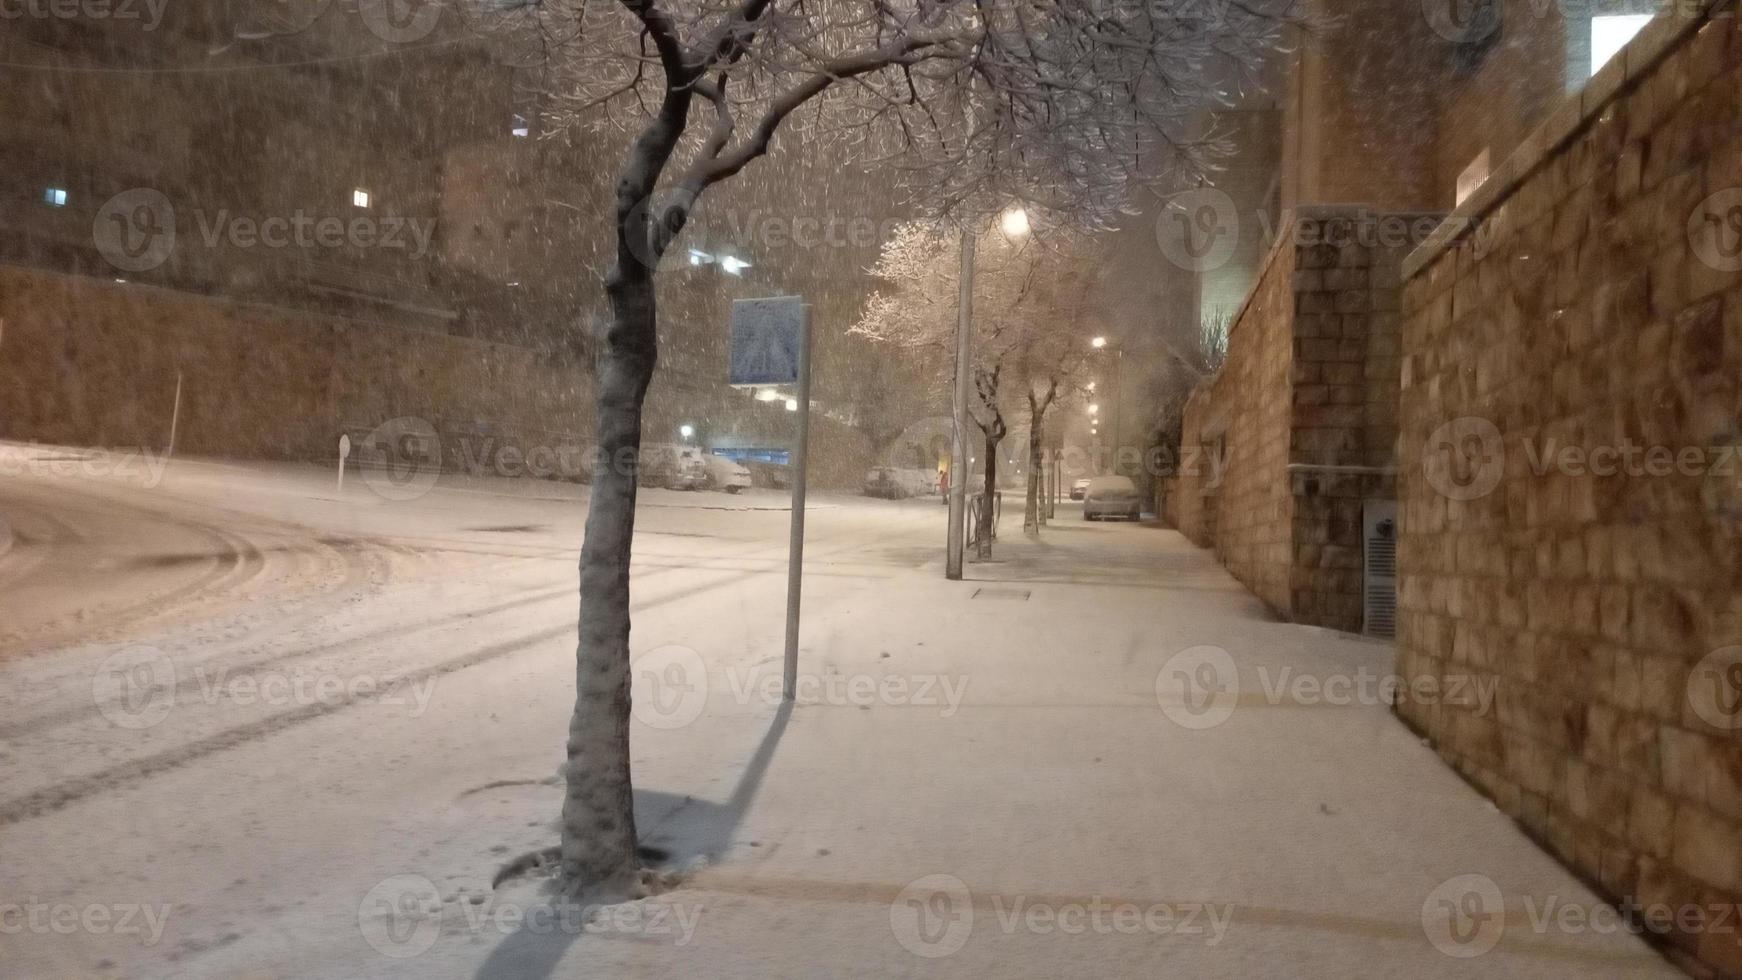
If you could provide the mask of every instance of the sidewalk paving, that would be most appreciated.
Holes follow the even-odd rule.
[[[633,922],[606,917],[580,935],[520,932],[449,944],[402,964],[405,975],[551,976],[1363,976],[1602,977],[1680,975],[1639,939],[1613,927],[1596,897],[1455,775],[1356,682],[1392,671],[1390,644],[1276,621],[1213,561],[1174,532],[1149,526],[1083,524],[1064,509],[1037,544],[1007,529],[992,563],[970,563],[965,582],[945,583],[936,564],[871,583],[846,575],[807,581],[806,690],[791,716],[726,689],[709,664],[709,710],[692,724],[749,762],[699,802],[674,793],[647,792],[641,819],[644,837],[678,855],[714,854]],[[1239,692],[1203,700],[1221,653],[1238,666]]]

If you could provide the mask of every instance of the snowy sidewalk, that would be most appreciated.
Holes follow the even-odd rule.
[[[136,551],[155,527],[211,528],[266,558],[246,583],[125,628],[126,642],[157,644],[188,671],[162,724],[115,726],[93,701],[91,669],[115,644],[97,642],[0,664],[20,713],[0,740],[10,795],[52,802],[0,812],[0,860],[12,899],[48,913],[149,909],[158,928],[143,938],[106,922],[68,934],[49,923],[5,939],[7,969],[22,976],[332,977],[1309,976],[1676,976],[1393,718],[1377,694],[1393,663],[1390,645],[1277,622],[1206,554],[1154,526],[1082,523],[1073,505],[1034,543],[1011,523],[992,562],[969,564],[966,582],[946,582],[940,569],[944,516],[937,504],[828,497],[809,521],[798,707],[779,708],[787,516],[777,511],[697,509],[708,497],[650,499],[637,534],[632,648],[638,659],[632,745],[640,832],[684,870],[675,889],[580,920],[552,913],[529,880],[490,888],[505,862],[556,842],[563,738],[573,698],[574,550],[585,508],[578,501],[441,489],[406,505],[329,494],[324,473],[202,465],[182,468],[132,513],[77,511],[141,526],[122,537]],[[412,706],[375,699],[303,705],[203,696],[202,669],[251,681],[423,677],[429,694]],[[307,589],[272,606],[243,601],[255,584],[284,578]]]
[[[749,748],[736,706],[747,702],[771,726],[734,801],[729,780],[704,804],[650,791],[643,833],[679,854],[718,849],[718,857],[632,922],[608,918],[577,936],[521,932],[452,955],[440,971],[495,976],[1520,976],[1677,976],[1637,938],[1606,930],[1595,897],[1455,776],[1364,690],[1392,669],[1389,645],[1275,621],[1210,559],[1170,530],[1064,520],[1035,544],[1007,531],[996,562],[969,565],[966,582],[947,584],[933,566],[877,583],[814,576],[808,585],[802,701],[789,720],[710,664],[707,712],[689,725]],[[1239,692],[1190,690],[1229,662],[1238,666]]]

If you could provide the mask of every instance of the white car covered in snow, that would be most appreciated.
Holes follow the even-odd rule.
[[[695,446],[672,444],[644,444],[639,453],[638,481],[641,486],[678,490],[696,490],[706,488],[710,478],[703,450]]]
[[[902,499],[932,495],[939,492],[938,476],[935,472],[922,469],[884,466],[874,468],[867,472],[863,487],[864,495],[889,499]]]
[[[1141,518],[1142,500],[1132,480],[1126,476],[1110,475],[1093,478],[1085,492],[1083,510],[1084,520],[1092,520],[1113,516],[1137,520]]]
[[[707,488],[735,494],[752,485],[752,477],[748,468],[734,460],[711,453],[706,453],[702,456],[708,477]]]

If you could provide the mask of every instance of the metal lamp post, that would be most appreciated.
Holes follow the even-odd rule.
[[[977,235],[964,227],[960,236],[960,265],[955,375],[953,389],[952,440],[949,491],[948,539],[946,549],[946,578],[959,581],[963,577],[966,487],[968,463],[966,440],[968,420],[967,407],[967,392],[971,382],[972,295]],[[1012,238],[1026,235],[1029,229],[1028,214],[1020,207],[1013,207],[1003,213],[1000,220],[1003,231]]]
[[[1123,390],[1122,377],[1123,349],[1121,345],[1111,345],[1105,336],[1096,336],[1091,342],[1091,346],[1098,350],[1110,348],[1115,356],[1115,378],[1114,382],[1112,447],[1114,455],[1114,462],[1111,468],[1113,473],[1117,474],[1117,455],[1119,448],[1120,427]]]

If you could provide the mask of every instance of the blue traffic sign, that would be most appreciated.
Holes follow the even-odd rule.
[[[797,383],[806,310],[802,296],[785,296],[734,300],[732,309],[729,356],[729,384],[741,386],[778,385]]]

